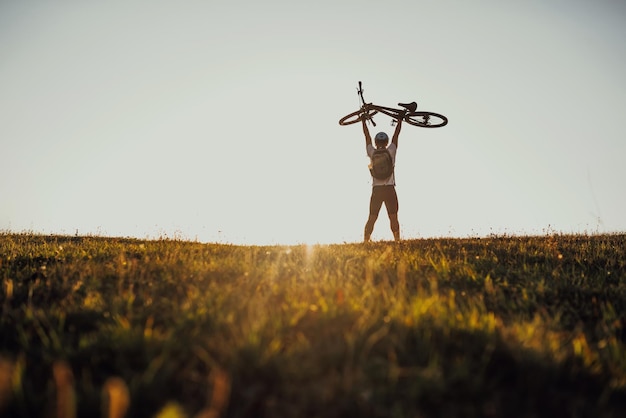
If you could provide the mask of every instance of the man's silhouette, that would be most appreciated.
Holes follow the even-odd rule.
[[[395,172],[392,172],[390,176],[384,179],[377,178],[372,175],[372,191],[369,208],[369,215],[364,232],[364,242],[369,241],[382,204],[384,203],[389,217],[391,230],[396,241],[400,241],[400,230],[398,218],[398,200],[395,188]],[[368,157],[372,158],[376,150],[382,150],[386,149],[390,154],[393,165],[395,166],[395,162],[399,136],[403,118],[399,117],[390,145],[388,135],[384,132],[377,133],[374,140],[376,148],[372,144],[372,139],[366,123],[367,118],[363,116],[361,119],[366,143],[366,149]]]

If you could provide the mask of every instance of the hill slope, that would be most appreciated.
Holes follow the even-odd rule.
[[[250,247],[171,241],[0,234],[1,321],[0,326],[0,407],[10,416],[52,416],[66,401],[78,416],[91,416],[109,403],[123,409],[126,390],[131,400],[127,417],[154,417],[166,404],[173,416],[196,416],[275,417],[378,417],[565,416],[626,417],[626,235],[511,237],[418,240],[405,242],[322,246]]]

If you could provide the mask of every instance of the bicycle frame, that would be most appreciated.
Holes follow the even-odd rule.
[[[404,109],[399,109],[377,105],[370,103],[364,105],[363,108],[365,111],[369,111],[373,110],[377,112],[373,113],[365,113],[367,119],[371,122],[373,126],[377,126],[372,117],[375,113],[381,113],[385,114],[389,116],[393,119],[391,123],[394,123],[401,119],[405,119],[407,113],[414,112],[417,107],[417,102],[412,102],[408,104],[399,103],[398,105],[404,107]]]
[[[339,124],[343,126],[358,122],[365,118],[374,126],[377,126],[372,117],[378,113],[382,113],[392,118],[392,126],[401,119],[406,122],[412,125],[422,127],[432,128],[445,126],[449,121],[446,117],[438,113],[422,111],[416,111],[417,107],[417,102],[405,103],[397,103],[403,108],[400,109],[377,105],[370,103],[366,103],[363,97],[362,81],[358,81],[357,93],[361,100],[362,105],[360,109],[347,115],[339,120]]]

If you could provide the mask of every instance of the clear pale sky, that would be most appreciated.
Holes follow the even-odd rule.
[[[626,231],[626,2],[621,0],[489,1],[296,1],[42,1],[0,1],[0,231],[157,238],[161,236],[239,244],[341,243],[361,241],[368,210],[370,182],[361,125],[338,126],[339,118],[358,109],[357,82],[363,80],[366,100],[394,107],[398,102],[417,101],[420,109],[442,113],[451,120],[446,128],[426,129],[405,125],[400,136],[396,172],[403,238],[482,236],[492,234],[594,233]],[[384,207],[372,239],[392,239]],[[392,131],[388,118],[379,117],[371,132]]]

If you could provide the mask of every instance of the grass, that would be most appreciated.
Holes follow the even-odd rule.
[[[396,244],[384,243],[313,246],[239,246],[168,240],[146,241],[110,238],[46,236],[0,233],[0,407],[7,417],[71,417],[76,416],[185,417],[626,417],[626,234],[600,235],[495,236],[487,238],[411,240]]]

